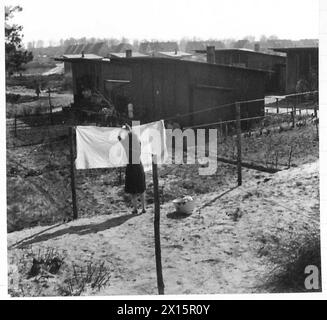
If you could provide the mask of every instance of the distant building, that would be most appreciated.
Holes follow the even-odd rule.
[[[165,52],[159,52],[157,53],[157,57],[169,58],[180,59],[190,59],[192,56],[193,55],[189,53],[176,50],[177,51]]]
[[[144,42],[142,43],[141,43],[139,48],[139,52],[148,55],[157,56],[158,52],[174,52],[179,50],[179,48],[177,42]]]
[[[77,46],[78,45],[70,45],[67,47],[66,48],[64,52],[64,54],[73,54],[74,51]]]
[[[250,44],[249,40],[245,39],[244,39],[236,41],[233,45],[233,48],[238,49],[249,49],[251,48],[251,44]]]
[[[197,53],[207,55],[207,61],[213,63],[224,65],[238,66],[246,68],[259,69],[267,71],[265,83],[266,89],[266,93],[283,93],[285,86],[285,72],[286,60],[285,56],[282,56],[275,54],[264,53],[259,51],[260,48],[256,45],[257,51],[246,49],[216,49],[208,46],[206,50],[197,50]]]
[[[76,112],[84,108],[90,108],[90,104],[83,92],[99,92],[112,101],[117,111],[123,115],[127,116],[127,107],[129,103],[133,104],[135,117],[143,123],[171,117],[183,126],[188,126],[211,123],[223,120],[235,119],[235,101],[264,98],[264,78],[266,73],[261,70],[189,61],[154,57],[132,57],[130,58],[114,58],[98,60],[83,58],[74,59],[64,58],[63,60],[72,64],[74,103]],[[264,114],[264,105],[262,100],[242,106],[242,117],[255,116],[260,116]],[[213,108],[228,103],[233,104],[228,107],[220,109]],[[213,109],[207,111],[208,107]]]
[[[302,47],[280,48],[272,48],[273,51],[279,52],[286,53],[286,93],[295,93],[297,88],[298,81],[305,81],[309,91],[318,89],[318,70],[319,72],[318,63],[318,46],[314,47]]]
[[[133,50],[133,46],[131,44],[127,43],[121,43],[117,45],[112,47],[111,49],[110,47],[110,52],[117,53],[123,53],[127,51],[125,50]]]
[[[200,50],[206,50],[206,47],[209,46],[213,46],[217,49],[221,49],[225,48],[225,44],[221,41],[211,40],[207,40],[209,41],[188,41],[186,44],[185,48],[185,52],[193,54],[197,51]]]

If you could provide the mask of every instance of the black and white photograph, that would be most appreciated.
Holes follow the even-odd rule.
[[[6,217],[6,259],[7,294],[9,298],[68,297],[169,296],[305,293],[315,295],[322,293],[322,235],[320,195],[320,113],[319,69],[320,65],[319,0],[204,0],[74,1],[8,0],[3,4],[5,53],[3,76],[5,80],[4,135],[5,202],[3,212]]]

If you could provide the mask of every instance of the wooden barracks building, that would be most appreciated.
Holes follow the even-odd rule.
[[[236,118],[234,106],[203,112],[202,110],[237,101],[256,99],[264,99],[265,91],[264,80],[267,72],[258,69],[199,62],[156,57],[134,57],[129,55],[124,58],[98,59],[90,59],[83,57],[71,59],[67,58],[61,59],[72,64],[74,102],[73,106],[78,109],[89,107],[82,94],[86,87],[91,92],[99,92],[104,96],[110,98],[119,112],[126,115],[128,102],[133,104],[135,118],[144,122],[173,117],[183,126],[189,126]],[[264,115],[264,104],[262,100],[242,107],[242,117]],[[187,116],[178,116],[193,112],[197,113]]]

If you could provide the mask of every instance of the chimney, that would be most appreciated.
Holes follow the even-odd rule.
[[[126,58],[131,58],[132,56],[132,51],[133,50],[129,49],[125,51],[126,53]]]
[[[175,49],[175,55],[177,55],[178,51],[179,50]]]
[[[215,62],[215,46],[207,46],[207,63],[209,63],[214,64]]]
[[[84,52],[84,51],[81,52],[82,58],[84,58],[85,57]]]
[[[254,47],[254,51],[259,52],[260,50],[260,43],[255,43]]]

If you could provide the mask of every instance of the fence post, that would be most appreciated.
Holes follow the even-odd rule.
[[[278,115],[279,113],[279,100],[277,97],[276,99],[277,113]]]
[[[240,118],[241,120],[240,103],[238,102],[237,101],[235,105],[236,109],[236,120],[237,140],[237,162],[238,182],[238,186],[242,185],[242,167],[241,163],[242,159],[241,152],[241,123]]]
[[[73,218],[74,220],[78,218],[78,214],[77,203],[76,195],[75,176],[75,166],[74,162],[75,158],[74,149],[74,134],[73,136],[74,131],[73,127],[69,127],[69,131],[70,151],[70,163],[71,183],[72,198],[73,214]]]
[[[292,118],[292,128],[296,127],[295,126],[295,114],[296,110],[295,106],[292,106],[291,116]]]
[[[160,234],[160,206],[159,193],[158,180],[157,163],[157,159],[156,155],[152,155],[152,168],[153,178],[154,200],[154,226],[155,248],[156,267],[157,277],[157,283],[159,296],[160,295],[164,294],[164,285],[162,271],[161,255]]]

